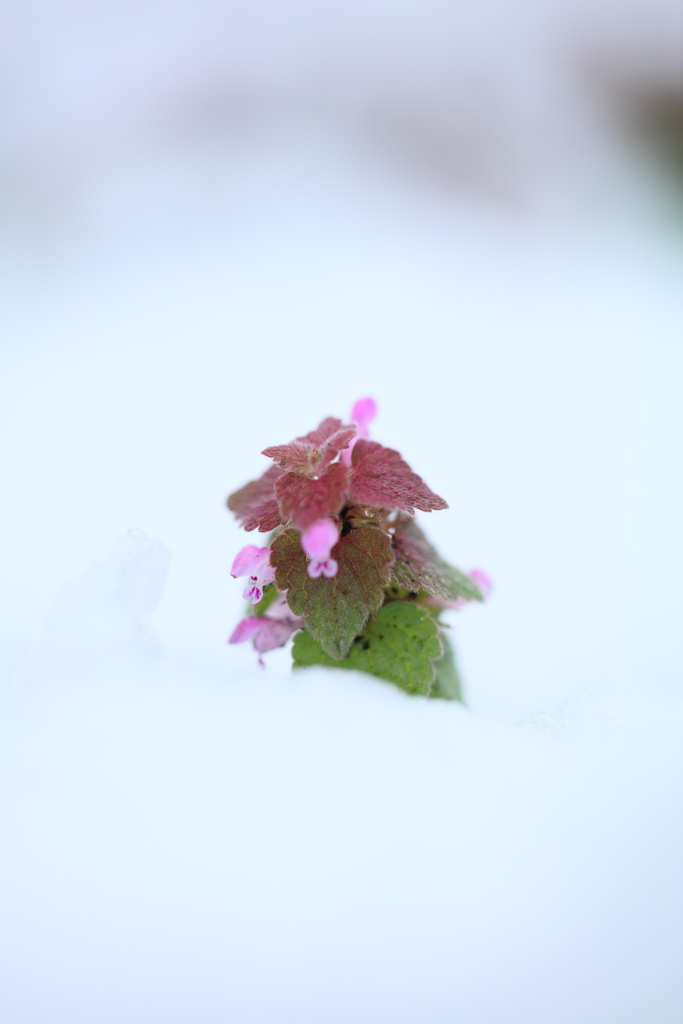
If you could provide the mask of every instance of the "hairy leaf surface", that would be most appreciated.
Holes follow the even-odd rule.
[[[258,528],[259,532],[267,532],[276,528],[281,522],[281,516],[275,494],[275,483],[284,472],[276,466],[271,466],[259,479],[248,483],[243,487],[229,496],[227,506],[235,515],[237,519],[247,532]]]
[[[287,471],[308,476],[321,474],[343,449],[345,449],[356,434],[357,428],[351,425],[344,426],[340,420],[331,417],[322,421],[318,428],[287,444],[268,447],[261,453],[275,461],[276,465]]]
[[[463,599],[483,601],[483,594],[471,578],[443,560],[414,520],[406,517],[399,520],[392,541],[392,548],[395,560],[392,566],[392,582],[412,592],[423,591],[430,595],[447,600]]]
[[[316,479],[289,472],[278,480],[275,488],[283,521],[291,521],[300,531],[305,531],[315,522],[331,513],[339,513],[344,503],[344,498],[348,489],[350,472],[346,464],[336,463],[329,466],[323,475]]]
[[[292,611],[305,619],[307,629],[332,659],[340,659],[346,656],[355,638],[363,629],[370,615],[378,611],[383,601],[384,587],[389,581],[392,556],[389,537],[374,525],[352,530],[338,541],[331,554],[340,567],[334,578],[319,577],[313,580],[307,573],[308,560],[301,547],[300,533],[293,529],[286,530],[273,542],[270,561],[276,570],[276,582],[279,589],[287,591],[287,602]]]
[[[435,665],[442,656],[442,645],[436,620],[426,608],[407,602],[394,602],[384,605],[376,616],[370,620],[362,634],[353,642],[347,657],[340,661],[331,658],[317,641],[305,630],[296,636],[293,647],[294,666],[319,664],[342,667],[370,673],[395,683],[408,693],[429,695],[435,679]]]
[[[416,508],[425,511],[444,509],[448,507],[444,499],[435,494],[418,475],[414,473],[396,450],[385,447],[375,442],[360,438],[355,444],[352,454],[352,469],[351,498],[354,502],[391,509],[399,508],[412,514]]]

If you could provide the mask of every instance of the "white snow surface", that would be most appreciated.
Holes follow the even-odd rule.
[[[413,699],[366,675],[321,669],[297,673],[235,670],[214,644],[164,651],[148,642],[143,623],[163,588],[168,553],[138,531],[61,595],[18,685],[4,692],[0,755],[3,801],[0,945],[4,1021],[33,1022],[347,1021],[590,1022],[678,1022],[681,1008],[680,957],[683,939],[681,857],[682,704],[632,700],[576,701],[513,727],[485,721],[457,705]]]
[[[169,35],[151,52],[168,7],[108,4],[82,43],[84,5],[72,4],[56,48],[49,24],[13,5],[7,80],[19,82],[1,138],[0,169],[8,182],[0,212],[0,537],[0,1021],[17,1024],[679,1024],[683,1017],[683,717],[681,401],[683,370],[680,236],[667,192],[601,126],[561,81],[555,48],[546,53],[531,1],[493,33],[485,67],[504,69],[490,104],[519,83],[508,121],[529,206],[549,215],[409,176],[360,139],[375,110],[402,106],[408,121],[434,110],[434,145],[469,117],[468,92],[441,88],[459,21],[407,5],[384,66],[376,64],[385,6],[378,2],[356,77],[356,6],[335,5],[343,32],[337,58],[334,26],[262,71],[260,117],[241,135],[240,112],[217,105],[213,127],[185,123],[211,93],[212,69],[258,82],[259,25],[228,45],[245,59],[225,72],[220,16],[205,23],[183,2]],[[451,508],[420,520],[443,554],[462,569],[485,568],[495,583],[488,603],[451,616],[468,707],[413,699],[369,676],[319,668],[292,675],[288,651],[272,651],[262,672],[251,649],[224,643],[243,609],[230,561],[247,540],[224,509],[225,496],[267,467],[260,450],[304,432],[367,394],[378,399],[374,438],[399,450]],[[644,7],[626,20],[619,56],[637,65]],[[114,27],[135,59],[125,81],[110,45]],[[652,38],[668,38],[670,4],[662,0],[650,25]],[[595,16],[606,39],[623,6],[614,3]],[[574,180],[600,165],[594,189],[583,193]],[[506,178],[505,145],[485,158]],[[486,38],[487,6],[469,35]],[[595,202],[606,180],[618,202]]]
[[[24,675],[24,688],[4,693],[0,753],[3,802],[0,941],[3,1019],[16,1024],[47,1022],[347,1022],[559,1022],[678,1022],[681,1008],[680,953],[682,946],[681,703],[611,700],[577,702],[514,727],[485,721],[457,705],[413,699],[366,675],[321,669],[295,674],[232,669],[222,649],[210,645],[164,652],[138,642],[145,609],[165,572],[165,551],[138,534],[64,596],[61,628],[80,608],[80,644],[60,643],[55,631]]]

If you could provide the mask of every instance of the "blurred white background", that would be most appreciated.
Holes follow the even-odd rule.
[[[641,829],[652,838],[623,871],[625,889],[659,858],[661,893],[634,911],[632,931],[610,910],[596,958],[621,934],[650,933],[660,957],[638,994],[577,982],[577,1000],[563,1017],[548,986],[518,1020],[668,1021],[678,1019],[671,973],[653,908],[674,900],[670,886],[679,847],[661,830],[675,770],[673,732],[655,732],[681,694],[683,37],[677,3],[6,2],[0,7],[0,521],[4,538],[0,597],[0,688],[7,714],[7,777],[20,779],[38,749],[54,751],[9,797],[35,816],[12,816],[6,876],[21,879],[5,919],[25,931],[12,971],[12,1022],[58,1020],[49,983],[44,1007],[36,1009],[22,984],[41,937],[43,971],[53,952],[45,922],[74,920],[87,897],[74,879],[75,904],[27,915],[23,892],[42,892],[49,904],[61,868],[49,868],[55,836],[69,854],[83,840],[82,797],[72,753],[92,721],[100,722],[102,748],[83,755],[94,774],[117,775],[120,731],[150,728],[170,688],[193,723],[187,749],[222,744],[209,724],[224,699],[262,754],[255,790],[242,793],[241,822],[247,831],[269,772],[283,769],[260,740],[259,716],[282,714],[304,750],[319,756],[317,731],[346,704],[335,695],[330,708],[290,678],[286,651],[271,655],[266,684],[253,670],[253,651],[224,646],[240,610],[239,588],[227,574],[234,552],[246,541],[223,506],[227,493],[260,473],[267,461],[258,454],[313,427],[325,415],[345,415],[358,397],[374,395],[381,411],[373,437],[399,450],[451,508],[421,517],[444,556],[465,569],[479,566],[494,578],[491,602],[453,619],[472,721],[441,709],[475,763],[483,750],[479,739],[497,722],[522,790],[540,772],[549,792],[569,786],[569,818],[559,812],[534,876],[552,885],[546,859],[562,848],[582,851],[591,822],[605,820],[599,801],[632,785],[632,734],[587,759],[575,794],[556,755],[545,758],[520,744],[519,721],[647,720],[639,736],[642,802],[598,845],[599,872],[586,885],[594,900],[600,876]],[[142,753],[119,779],[120,807],[137,791],[149,795],[159,847],[141,865],[132,860],[121,875],[144,902],[159,850],[178,841],[172,801],[157,809],[154,773]],[[214,934],[193,906],[208,817],[186,822],[185,851],[168,880],[187,869],[184,907],[171,930]],[[427,1021],[493,1019],[477,1009],[477,992],[487,987],[487,966],[473,967],[470,1001],[460,1006],[447,990]],[[117,950],[133,929],[152,944],[159,933],[150,908],[138,917],[101,910],[101,927]],[[89,863],[110,865],[112,834],[139,837],[135,822],[111,808]],[[352,792],[402,748],[380,749],[347,725],[366,772],[348,777]],[[445,732],[433,813],[420,819],[428,835],[454,785]],[[489,788],[452,819],[480,830],[489,813],[500,813]],[[155,1009],[144,981],[140,1021],[229,1019],[205,1008],[196,1016]],[[290,902],[265,902],[257,869],[246,887],[267,922],[290,920]],[[349,721],[374,720],[372,688],[348,684]],[[212,779],[235,765],[197,757],[194,790],[214,794]],[[571,921],[572,892],[560,908],[558,930],[582,948],[588,925]],[[145,735],[161,778],[174,762],[169,739]],[[490,877],[474,853],[458,866],[484,894]],[[336,1020],[317,998],[291,1016],[263,1019]],[[642,962],[643,948],[623,945],[614,978]],[[542,893],[525,940],[544,948]],[[238,1021],[262,1020],[225,996],[213,1002]],[[377,863],[392,855],[401,827],[376,840]],[[385,876],[362,873],[358,889],[365,903]],[[349,1004],[340,1020],[389,1020]],[[556,991],[566,949],[551,943]],[[516,922],[522,891],[510,890],[506,913]],[[381,688],[382,714],[404,699]],[[88,1021],[109,1019],[93,995]],[[290,792],[290,823],[307,818]],[[26,849],[46,850],[22,875]],[[347,822],[359,851],[367,832]],[[126,1000],[110,1019],[134,1019]],[[594,776],[603,782],[582,818]],[[492,870],[501,887],[507,877],[502,859]],[[402,790],[390,794],[400,821]],[[465,910],[459,951],[468,948]]]

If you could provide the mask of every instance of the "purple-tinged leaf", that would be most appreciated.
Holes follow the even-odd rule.
[[[246,531],[257,529],[261,532],[268,532],[276,528],[282,521],[275,494],[275,483],[283,474],[282,470],[272,465],[258,480],[252,481],[228,497],[227,506],[235,515],[237,519]]]
[[[335,417],[327,417],[320,423],[318,427],[304,435],[296,438],[297,441],[308,442],[317,447],[321,446],[343,427],[342,421]]]
[[[277,647],[283,646],[295,632],[302,628],[304,624],[303,619],[294,615],[288,605],[284,594],[280,593],[273,586],[265,612],[260,612],[258,608],[239,622],[228,640],[231,645],[251,640],[257,653],[262,654]]]
[[[275,489],[283,521],[291,521],[300,531],[305,531],[317,521],[341,510],[349,483],[349,469],[345,464],[336,463],[329,466],[324,474],[316,479],[291,472],[285,474],[277,482]]]
[[[238,624],[228,640],[231,645],[252,640],[255,650],[260,654],[265,653],[278,647],[284,646],[293,634],[303,626],[303,620],[290,614],[286,617],[276,618],[266,615],[259,617],[245,617]]]
[[[276,582],[279,589],[286,590],[289,607],[295,614],[303,617],[308,630],[330,656],[338,660],[346,656],[355,638],[363,629],[369,617],[381,607],[384,597],[384,588],[389,582],[392,556],[389,536],[376,527],[370,526],[352,530],[339,540],[332,553],[339,566],[337,574],[332,578],[311,578],[307,571],[307,558],[302,548],[299,531],[288,529],[273,542],[271,559],[276,569]]]
[[[473,600],[485,601],[492,587],[491,579],[482,570],[474,569],[467,573],[467,577],[475,584],[479,591],[479,595],[475,598],[471,596],[459,596],[454,599],[445,599],[439,596],[430,596],[426,598],[425,604],[441,609],[451,609],[460,610]]]
[[[262,618],[254,616],[246,616],[240,620],[227,641],[231,644],[236,644],[248,641],[261,629]]]
[[[312,473],[312,446],[307,442],[295,440],[286,444],[269,447],[263,450],[261,454],[273,459],[278,467],[285,471],[307,474]]]
[[[301,620],[289,619],[275,620],[265,616],[259,620],[262,624],[261,628],[254,637],[254,648],[259,653],[264,653],[285,645],[293,634],[301,627]]]
[[[321,423],[317,429],[287,444],[274,446],[265,449],[262,453],[273,460],[283,470],[308,476],[321,474],[343,449],[347,448],[352,439],[356,436],[356,427],[350,425],[344,426],[340,420],[333,418],[328,418]]]
[[[384,447],[378,443],[361,438],[355,444],[352,455],[352,475],[350,497],[356,503],[392,509],[398,508],[412,514],[416,508],[425,511],[444,509],[448,507],[444,499],[435,494],[418,475],[414,473],[396,450]]]
[[[395,558],[391,570],[392,582],[414,593],[424,592],[431,596],[449,601],[466,600],[483,600],[482,592],[473,579],[444,561],[412,518],[400,517],[392,539],[392,550]]]

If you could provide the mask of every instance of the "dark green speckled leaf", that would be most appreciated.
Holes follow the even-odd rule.
[[[454,652],[451,642],[442,630],[440,634],[443,650],[443,656],[434,663],[436,676],[431,696],[464,702],[461,679],[458,670]]]
[[[384,605],[352,645],[347,657],[340,661],[330,657],[316,640],[305,630],[295,636],[293,648],[294,667],[318,664],[348,668],[369,673],[392,682],[410,694],[430,695],[435,678],[435,662],[441,658],[443,649],[437,622],[427,608],[408,602],[395,601]]]

